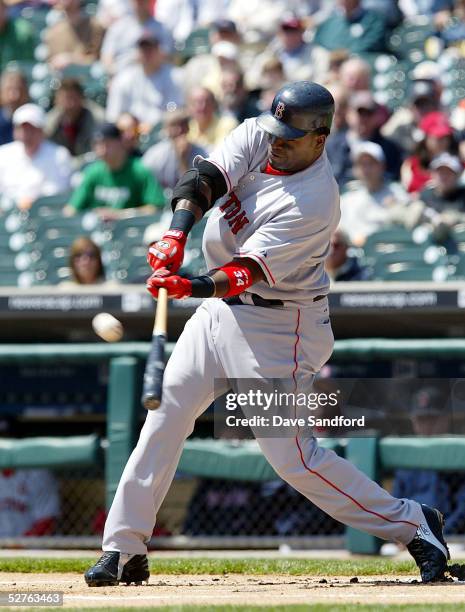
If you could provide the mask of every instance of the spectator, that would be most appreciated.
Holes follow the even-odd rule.
[[[339,72],[339,77],[338,81],[345,88],[347,92],[366,91],[370,89],[371,81],[371,67],[366,61],[358,57],[350,57],[342,63]]]
[[[0,110],[0,145],[8,143],[13,140],[13,125],[12,118],[14,111],[28,101],[28,95],[27,82],[23,74],[18,71],[7,70],[2,73],[0,84],[0,101],[1,105]]]
[[[268,59],[262,66],[258,85],[260,90],[265,90],[273,88],[280,89],[285,83],[285,77],[283,64],[277,57],[273,56]]]
[[[331,87],[330,90],[333,96],[335,103],[335,112],[333,118],[332,133],[338,132],[342,130],[346,130],[348,126],[347,123],[346,118],[348,107],[348,102],[349,98],[348,91],[342,84],[336,84]]]
[[[346,192],[341,195],[341,218],[340,227],[348,236],[353,245],[359,246],[363,245],[368,235],[397,220],[402,211],[406,212],[401,218],[403,223],[408,224],[410,220],[407,209],[411,209],[408,197],[401,185],[385,177],[386,163],[384,152],[379,144],[368,142],[357,143],[352,152],[352,157],[354,164],[354,174],[358,180],[348,184]]]
[[[260,93],[258,103],[258,107],[262,112],[270,108],[274,97],[279,89],[284,86],[285,82],[284,71],[282,63],[278,58],[272,57],[263,64],[259,80],[259,85]]]
[[[392,494],[401,498],[414,499],[420,503],[431,504],[446,516],[445,533],[465,533],[465,475],[455,472],[443,472],[435,470],[405,469],[397,469],[395,473]],[[428,436],[443,435],[450,431],[450,418],[445,399],[440,391],[434,387],[425,387],[413,395],[412,402],[412,409],[411,418],[415,435]]]
[[[164,125],[165,138],[148,149],[142,160],[143,164],[149,169],[164,189],[173,189],[179,179],[193,164],[193,160],[197,155],[206,156],[206,151],[199,146],[190,142],[187,137],[189,129],[189,116],[183,109],[166,114]]]
[[[387,52],[386,39],[388,27],[382,15],[374,11],[364,9],[361,5],[361,0],[338,0],[336,9],[329,17],[318,26],[313,43],[330,50],[343,48],[355,54],[382,52]]]
[[[435,27],[440,30],[450,19],[454,4],[453,0],[399,0],[399,7],[402,11],[405,17],[413,20],[418,17],[428,17],[432,18]]]
[[[343,188],[352,174],[352,164],[350,156],[350,148],[347,139],[348,124],[346,119],[347,113],[349,96],[345,88],[338,84],[333,84],[330,89],[335,101],[335,110],[331,132],[328,138],[326,148],[329,159],[331,163],[335,178],[340,188]]]
[[[81,156],[92,150],[93,135],[95,131],[96,124],[103,120],[103,110],[96,104],[85,99],[83,89],[78,80],[69,78],[62,81],[56,93],[54,106],[47,115],[46,134],[55,143],[66,147],[72,156]]]
[[[402,183],[409,193],[413,193],[421,191],[426,185],[431,178],[429,166],[433,158],[445,152],[457,154],[457,144],[454,139],[454,133],[446,114],[438,111],[433,111],[423,116],[419,124],[419,128],[420,132],[423,136],[417,145],[412,156],[408,157],[402,165]]]
[[[225,41],[232,43],[238,46],[241,44],[241,37],[237,29],[235,22],[229,19],[221,18],[214,21],[210,24],[209,40],[212,47],[218,42]]]
[[[190,90],[199,85],[200,85],[210,90],[219,101],[222,93],[221,86],[221,80],[224,73],[228,71],[240,69],[239,64],[240,51],[238,45],[227,41],[221,41],[212,46],[211,55],[214,61],[209,71],[204,73],[201,78],[192,83],[185,82],[184,85],[187,95]]]
[[[41,196],[48,196],[67,191],[70,186],[70,180],[72,169],[71,157],[66,149],[45,139],[44,128],[46,119],[43,109],[37,105],[28,103],[18,108],[13,114],[14,136],[14,141],[0,147],[0,191],[4,197],[16,202],[20,208],[29,208],[35,199]]]
[[[62,12],[62,18],[44,31],[44,41],[48,50],[48,61],[54,69],[60,70],[71,64],[90,64],[98,59],[104,31],[95,18],[88,16],[81,8],[81,0],[58,0],[57,6]]]
[[[151,9],[152,4],[151,0],[131,0],[130,4],[132,11],[123,15],[108,28],[104,38],[101,53],[101,60],[107,71],[111,74],[116,74],[131,64],[137,62],[137,43],[144,31],[151,31],[160,43],[160,48],[167,57],[173,50],[173,39],[167,28],[153,17]]]
[[[454,225],[465,222],[465,187],[460,180],[464,168],[458,157],[445,152],[434,158],[430,165],[431,180],[427,187],[420,192],[419,197],[426,207],[425,217],[430,219],[434,229],[435,238],[439,241],[444,242],[449,238],[450,230]]]
[[[70,248],[69,266],[71,273],[71,280],[65,282],[60,285],[93,285],[105,283],[105,273],[100,249],[96,243],[86,236],[80,236],[74,240]]]
[[[384,110],[378,105],[370,91],[355,92],[349,99],[346,117],[347,128],[342,128],[330,135],[327,144],[327,152],[331,163],[335,169],[337,179],[340,186],[344,187],[347,182],[353,178],[351,150],[359,141],[370,141],[379,144],[383,150],[386,166],[386,172],[390,179],[398,180],[402,161],[402,152],[396,144],[381,135],[379,129],[384,117]]]
[[[86,168],[83,175],[82,181],[71,197],[70,206],[66,208],[66,213],[71,214],[85,210],[92,209],[104,220],[113,219],[128,215],[127,209],[132,209],[129,214],[150,214],[154,211],[154,207],[164,206],[163,194],[160,186],[137,158],[129,157],[127,151],[123,145],[121,132],[115,124],[105,123],[96,134],[95,145],[96,154],[99,159]]]
[[[383,150],[386,162],[386,171],[391,179],[398,180],[400,176],[400,169],[403,155],[403,151],[391,140],[381,135],[380,130],[381,124],[385,118],[384,111],[376,101],[370,91],[360,91],[350,96],[347,117],[349,129],[348,135],[349,143],[354,143],[361,140],[374,142],[380,145]]]
[[[56,522],[60,512],[60,503],[57,483],[51,472],[44,469],[2,469],[0,473],[0,537],[11,538],[28,536],[33,537],[44,536],[53,534],[56,528]]]
[[[348,255],[348,250],[350,246],[350,241],[348,237],[342,230],[339,229],[334,232],[330,242],[330,250],[325,263],[325,268],[332,281],[340,282],[355,281],[362,281],[369,280],[370,276],[369,269],[360,265],[357,257]]]
[[[123,113],[118,119],[116,124],[122,135],[122,142],[128,153],[128,155],[141,158],[142,154],[139,148],[139,137],[141,132],[140,123],[138,119],[129,113]]]
[[[157,0],[155,7],[155,16],[171,33],[178,45],[181,46],[192,32],[201,28],[206,28],[215,20],[224,18],[229,0]]]
[[[229,18],[235,21],[239,30],[245,39],[246,43],[250,43],[255,45],[269,41],[275,35],[283,16],[283,12],[290,12],[294,13],[298,16],[303,16],[302,13],[308,14],[307,3],[300,0],[268,0],[230,0],[227,12]]]
[[[152,127],[161,121],[164,113],[182,105],[183,97],[181,90],[178,84],[175,70],[170,64],[166,64],[158,40],[150,30],[144,32],[138,40],[139,62],[135,65],[127,68],[115,76],[110,86],[107,105],[107,119],[115,123],[124,112],[129,112],[145,125]]]
[[[272,57],[279,59],[284,69],[285,81],[302,80],[312,80],[321,83],[327,73],[329,65],[329,55],[328,51],[305,40],[304,36],[305,28],[303,20],[291,15],[282,18],[276,35],[269,44],[263,53],[259,55],[248,72],[247,79],[249,83],[258,84],[258,76],[264,63]]]
[[[329,51],[329,63],[327,72],[322,83],[323,84],[328,87],[332,87],[339,82],[340,77],[339,75],[342,64],[349,58],[349,54],[347,50],[341,49],[337,49],[339,50]]]
[[[216,99],[211,91],[202,87],[197,87],[191,91],[188,101],[188,109],[191,116],[188,138],[192,143],[196,143],[207,150],[211,150],[219,143],[238,125],[237,120],[230,116],[219,114]]]
[[[424,116],[431,112],[440,110],[440,95],[441,91],[432,79],[419,79],[413,81],[411,86],[408,106],[400,107],[389,119],[383,126],[381,130],[382,134],[391,139],[404,150],[412,154],[417,144],[418,126]]]
[[[403,19],[403,14],[399,7],[399,0],[362,0],[363,8],[372,10],[382,14],[389,27],[392,28],[400,24]]]
[[[215,94],[219,92],[218,84],[220,80],[220,76],[223,69],[238,68],[239,52],[239,47],[241,39],[234,22],[226,19],[218,19],[211,24],[209,31],[209,43],[210,51],[197,54],[190,58],[183,67],[183,83],[184,91],[188,92],[195,86],[202,85],[211,87],[213,83]],[[225,46],[217,43],[227,43]]]
[[[132,11],[128,0],[98,0],[96,18],[105,31],[114,23],[123,16],[128,14]]]
[[[32,26],[25,20],[21,18],[9,19],[7,5],[5,0],[0,0],[0,70],[3,71],[9,62],[16,61],[33,61],[36,42]]]
[[[256,97],[252,95],[245,87],[244,82],[244,76],[240,70],[228,70],[223,73],[220,85],[222,94],[221,97],[221,107],[224,113],[233,116],[239,124],[247,118],[257,116],[260,112],[257,105]]]

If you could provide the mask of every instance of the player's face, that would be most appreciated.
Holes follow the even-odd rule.
[[[268,150],[269,161],[272,167],[278,170],[290,172],[297,172],[308,167],[318,159],[323,151],[326,138],[326,136],[320,134],[310,133],[301,138],[291,140],[287,140],[270,135]]]

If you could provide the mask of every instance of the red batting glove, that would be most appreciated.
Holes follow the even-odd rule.
[[[147,261],[154,271],[164,268],[168,269],[172,274],[178,271],[182,264],[184,255],[184,247],[187,240],[187,235],[183,232],[179,230],[169,230],[163,235],[162,239],[150,245],[147,256]]]
[[[147,280],[146,287],[153,297],[158,298],[158,292],[160,288],[165,288],[168,292],[168,297],[172,298],[181,299],[191,296],[192,290],[192,284],[190,280],[176,275],[171,275],[169,270],[161,269],[150,276]]]

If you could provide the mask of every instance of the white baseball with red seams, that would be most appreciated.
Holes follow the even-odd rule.
[[[139,441],[126,466],[105,526],[103,549],[144,554],[153,530],[156,514],[171,484],[186,437],[192,432],[195,420],[223,389],[215,388],[214,379],[241,378],[270,378],[293,379],[298,387],[307,387],[332,353],[333,337],[329,321],[327,297],[314,302],[315,297],[327,294],[329,285],[323,264],[329,249],[329,237],[338,224],[340,214],[338,189],[325,153],[307,169],[286,176],[264,173],[267,158],[268,136],[258,127],[255,118],[242,123],[208,159],[221,169],[228,186],[229,193],[216,203],[206,225],[203,249],[209,268],[220,267],[235,257],[250,257],[262,267],[266,280],[253,285],[251,292],[267,299],[279,299],[285,303],[280,309],[254,306],[250,294],[241,294],[244,305],[229,305],[217,298],[206,299],[185,326],[165,370],[162,402],[158,411],[148,413]],[[419,523],[425,521],[420,505],[414,501],[396,499],[335,453],[320,447],[314,437],[258,438],[262,451],[280,476],[327,513],[341,522],[385,539],[403,543],[411,542]]]

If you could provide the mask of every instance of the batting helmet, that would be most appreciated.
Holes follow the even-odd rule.
[[[280,89],[275,96],[270,111],[261,114],[257,119],[258,125],[268,133],[283,139],[296,139],[320,128],[326,128],[330,131],[334,110],[334,100],[330,92],[324,87],[316,83],[308,81],[298,81],[287,85]]]

